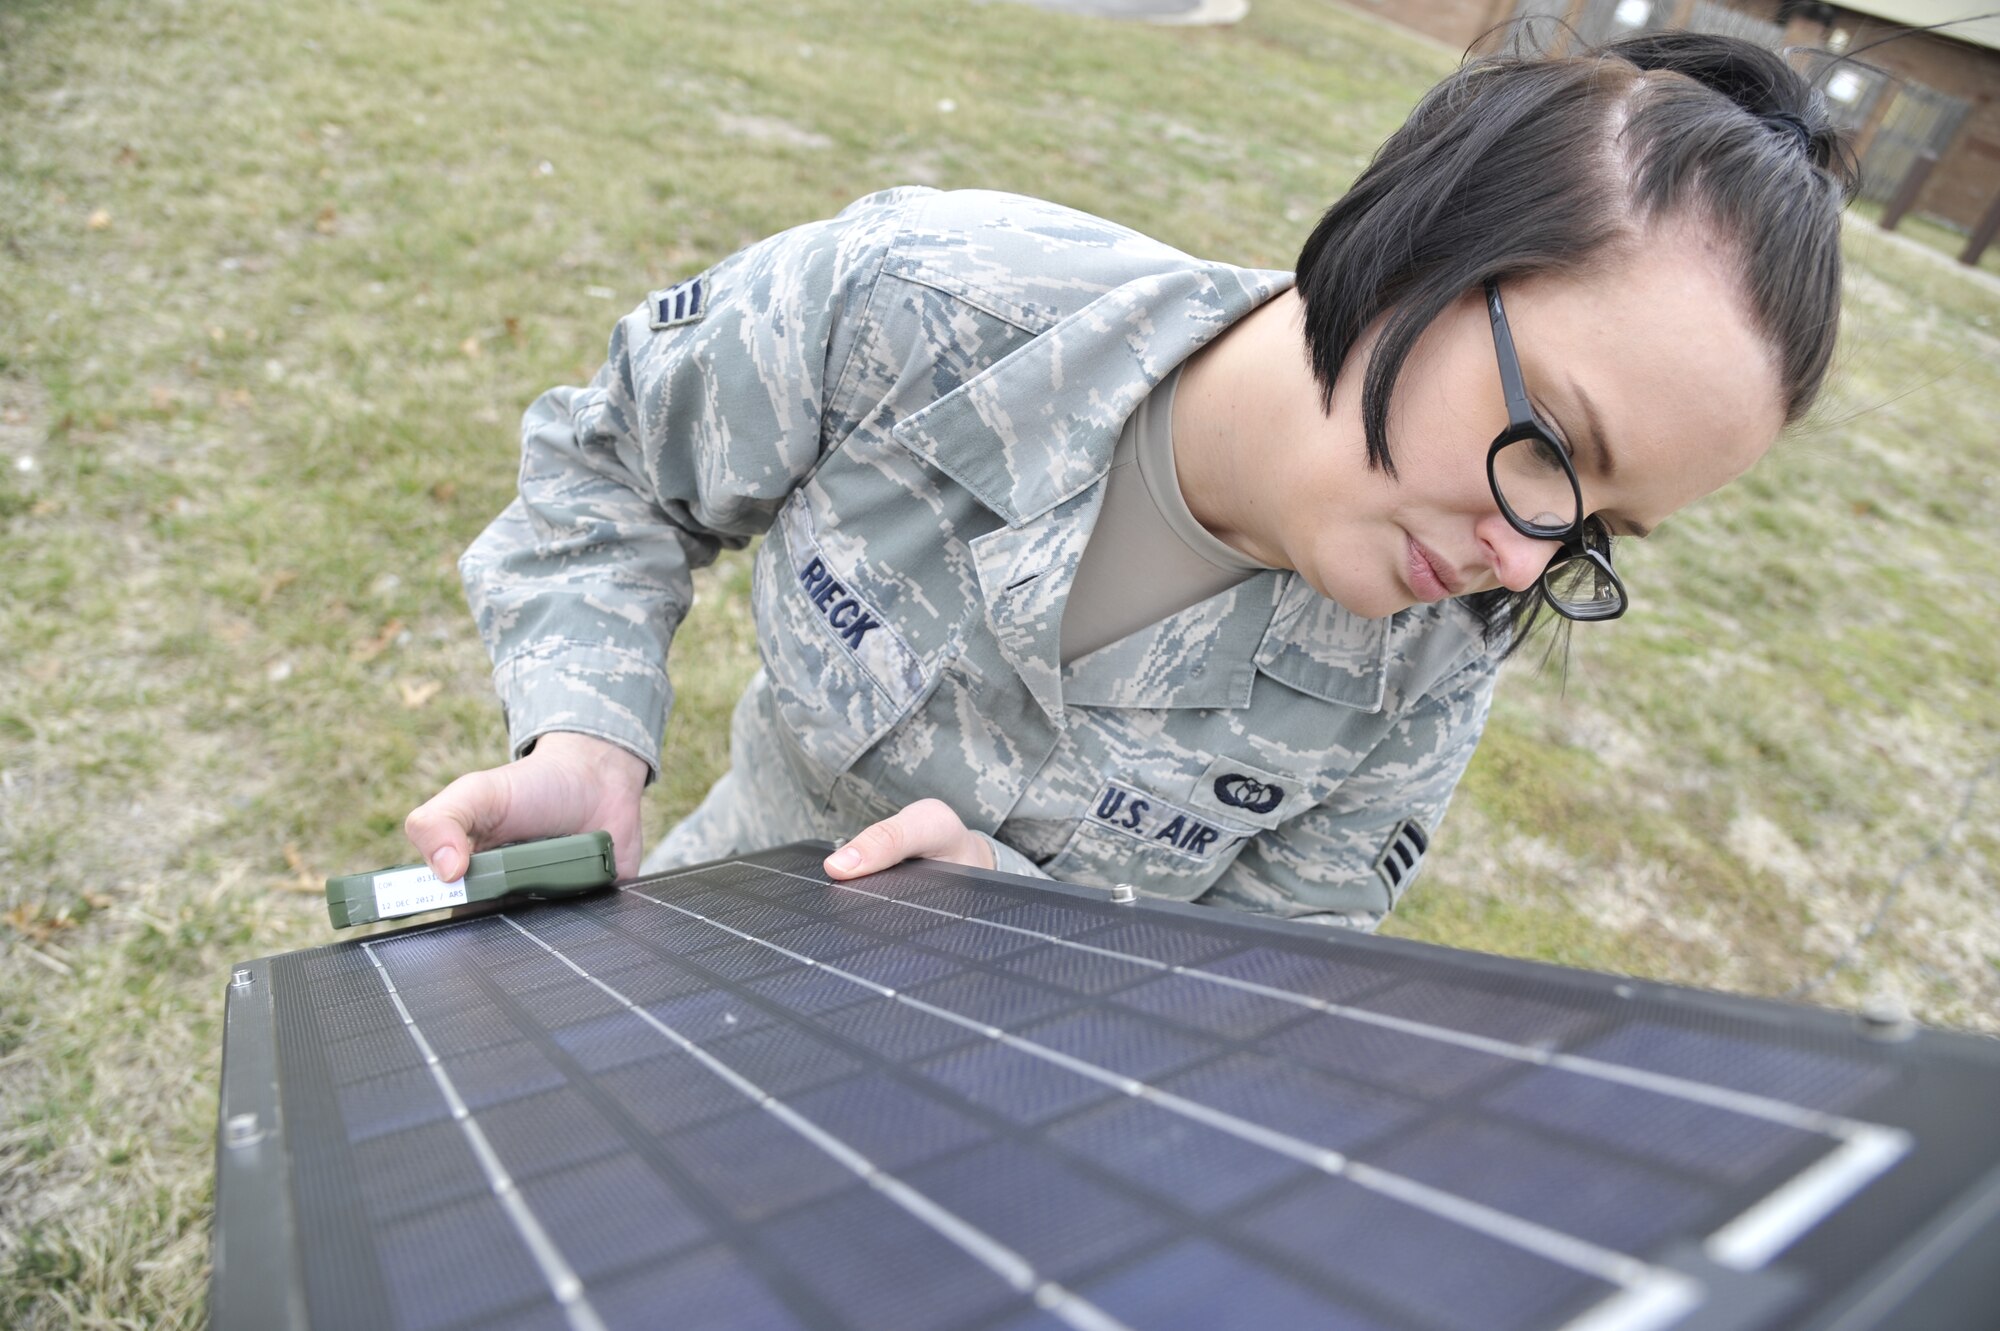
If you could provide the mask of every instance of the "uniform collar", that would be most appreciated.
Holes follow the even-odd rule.
[[[1251,310],[1290,286],[1290,274],[1207,265],[1147,276],[1113,289],[892,428],[892,437],[955,480],[1014,527],[1033,520],[1092,485],[1105,474],[1126,417],[1165,375]]]

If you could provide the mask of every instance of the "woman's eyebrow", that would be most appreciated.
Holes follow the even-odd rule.
[[[1616,475],[1616,464],[1601,420],[1590,397],[1573,377],[1569,382],[1569,388],[1583,416],[1586,435],[1598,459],[1603,476],[1608,479]],[[1635,539],[1643,539],[1651,534],[1651,527],[1625,519],[1619,519],[1617,525],[1622,529],[1617,534],[1630,536]]]
[[[1577,402],[1583,415],[1588,437],[1592,442],[1599,459],[1602,473],[1607,478],[1616,477],[1616,463],[1599,416],[1592,400],[1580,384],[1572,378],[1569,384],[1573,399]]]

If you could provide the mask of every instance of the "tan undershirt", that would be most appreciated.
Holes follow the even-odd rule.
[[[1128,417],[1115,450],[1102,508],[1082,556],[1060,628],[1060,655],[1063,665],[1215,595],[1270,567],[1243,555],[1214,537],[1192,515],[1178,485],[1171,427],[1172,404],[1179,373],[1177,368]]]

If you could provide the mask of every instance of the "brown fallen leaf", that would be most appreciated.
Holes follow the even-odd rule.
[[[264,578],[260,586],[259,603],[267,605],[284,590],[298,580],[300,574],[294,569],[280,569]]]
[[[170,388],[156,384],[150,390],[150,403],[153,411],[170,414],[177,410],[178,400]]]
[[[305,861],[295,844],[285,843],[282,853],[288,866],[293,872],[294,878],[280,880],[279,886],[288,891],[317,894],[323,890],[323,880]]]
[[[398,681],[398,689],[403,707],[410,710],[421,709],[436,697],[443,687],[441,682],[427,679],[411,681]]]
[[[458,489],[457,482],[446,480],[436,483],[431,487],[430,494],[434,501],[443,504],[448,504],[454,499]]]
[[[392,645],[404,626],[400,617],[389,621],[375,637],[356,644],[351,650],[352,659],[365,663],[378,657]]]

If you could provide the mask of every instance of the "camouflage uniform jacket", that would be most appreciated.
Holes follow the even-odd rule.
[[[520,494],[460,563],[519,753],[554,729],[599,735],[656,764],[672,694],[666,669],[670,639],[692,600],[690,570],[762,533],[752,597],[763,666],[735,711],[731,771],[646,862],[652,870],[802,837],[842,837],[920,797],[937,796],[995,842],[1002,869],[1345,923],[1374,924],[1408,884],[1483,727],[1496,666],[1468,612],[1451,601],[1366,620],[1315,594],[1296,573],[1267,572],[1063,667],[1057,629],[1124,419],[1168,370],[1289,283],[1289,275],[1202,262],[1095,217],[1012,195],[902,188],[863,198],[831,220],[781,233],[652,298],[620,322],[594,382],[545,394],[524,418]]]

